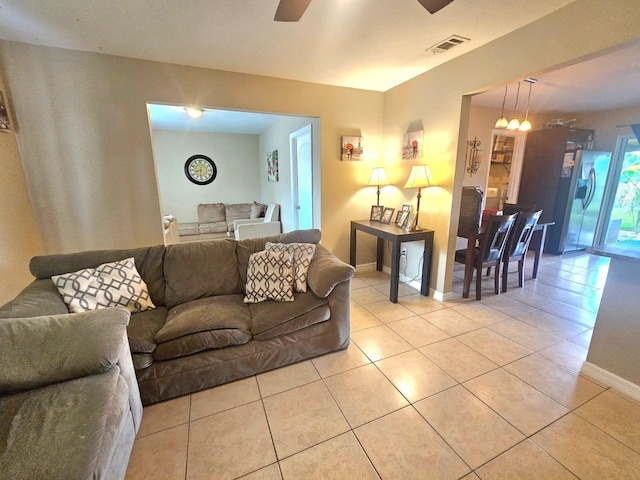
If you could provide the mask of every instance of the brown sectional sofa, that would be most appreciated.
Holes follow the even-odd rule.
[[[234,220],[239,220],[259,218],[264,215],[267,206],[256,202],[251,203],[242,203],[232,204],[218,203],[198,204],[197,209],[197,222],[178,224],[179,235],[183,237],[193,235],[206,235],[210,238],[229,236],[234,230]]]
[[[150,404],[207,388],[336,350],[345,349],[349,344],[350,318],[350,280],[355,273],[353,267],[341,261],[320,244],[320,233],[317,229],[292,232],[271,237],[237,241],[228,238],[201,242],[120,250],[96,251],[35,257],[29,266],[36,279],[17,298],[0,308],[0,318],[64,314],[69,312],[50,277],[134,256],[136,268],[148,286],[150,297],[157,308],[132,314],[127,331],[142,402]],[[316,248],[308,273],[308,292],[296,293],[294,302],[268,301],[252,304],[242,302],[250,254],[264,249],[267,241],[278,243],[316,243]]]

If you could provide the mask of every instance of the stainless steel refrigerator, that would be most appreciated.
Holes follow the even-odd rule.
[[[585,149],[592,144],[594,131],[590,130],[561,127],[528,132],[523,162],[518,203],[535,206],[543,211],[539,223],[555,222],[554,226],[549,228],[544,250],[547,253],[557,254],[586,248],[592,246],[611,156],[610,152],[598,152]]]
[[[569,200],[567,208],[570,208],[568,222],[564,239],[564,252],[583,249],[593,246],[596,227],[601,210],[605,185],[611,159],[611,152],[591,151],[586,150],[580,152],[579,164],[574,170],[574,179],[575,185],[572,189],[573,193],[573,198]]]

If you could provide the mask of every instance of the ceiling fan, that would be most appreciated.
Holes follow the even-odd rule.
[[[280,1],[275,14],[274,20],[284,22],[295,22],[299,21],[306,10],[311,1],[312,0],[280,0]],[[432,14],[436,13],[454,0],[417,0],[421,5]]]

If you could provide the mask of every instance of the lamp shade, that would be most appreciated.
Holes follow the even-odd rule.
[[[384,167],[378,167],[373,169],[372,173],[367,185],[373,186],[388,185],[390,183],[387,178],[385,172]]]
[[[430,181],[431,173],[428,165],[413,165],[409,176],[403,188],[419,188],[430,187],[431,185]]]

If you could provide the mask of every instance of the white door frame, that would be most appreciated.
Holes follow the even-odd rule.
[[[311,185],[309,202],[311,206],[311,227],[314,228],[316,227],[314,219],[316,207],[313,196],[314,184],[316,180],[314,175],[313,134],[312,125],[311,123],[290,134],[291,158],[291,185],[292,225],[294,230],[300,229],[299,215],[300,211],[299,190],[299,178],[298,139],[304,136],[309,136],[311,163],[310,169],[311,175]]]

